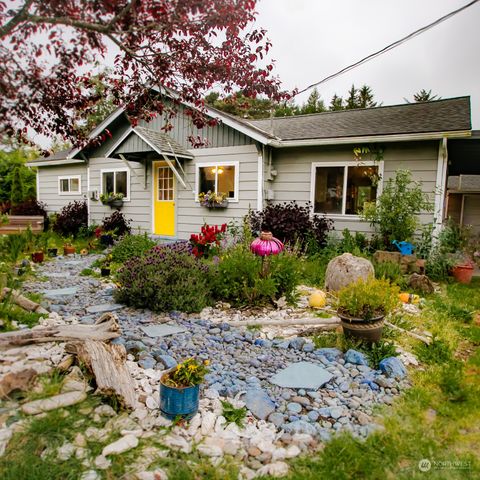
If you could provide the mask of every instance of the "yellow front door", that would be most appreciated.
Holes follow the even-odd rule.
[[[154,197],[154,234],[165,236],[175,236],[175,179],[172,170],[163,162],[153,163],[154,175],[154,189],[153,193]]]

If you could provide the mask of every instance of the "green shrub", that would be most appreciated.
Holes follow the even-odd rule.
[[[400,264],[393,262],[385,261],[387,262],[375,263],[374,262],[375,276],[378,279],[386,279],[391,281],[397,283],[402,274],[401,271]]]
[[[211,287],[209,267],[190,253],[187,245],[183,243],[155,247],[143,257],[130,259],[118,272],[116,278],[120,285],[115,294],[115,300],[137,308],[148,308],[153,311],[160,312],[168,312],[174,310],[186,312],[199,312],[210,303],[211,293]]]
[[[366,280],[361,279],[347,286],[338,292],[337,307],[341,313],[351,317],[360,318],[367,320],[377,316],[386,314],[393,310],[399,303],[398,295],[400,291],[398,287],[391,284],[389,280],[381,279],[376,279],[371,277]]]
[[[435,337],[429,345],[422,343],[416,348],[416,354],[419,360],[422,362],[429,364],[448,363],[452,358],[452,352],[450,347],[443,341]]]
[[[421,183],[412,180],[412,173],[408,170],[397,170],[395,173],[395,178],[390,178],[385,182],[382,194],[379,197],[376,202],[369,203],[360,214],[362,218],[370,223],[382,237],[386,247],[392,248],[391,243],[393,240],[404,241],[411,241],[416,230],[419,226],[418,214],[423,211],[429,212],[433,210],[433,205],[427,194],[423,192]]]
[[[300,279],[298,258],[291,253],[285,252],[264,260],[269,262],[268,275],[262,276],[261,259],[253,254],[242,245],[237,245],[226,252],[217,266],[214,278],[212,282],[212,290],[216,299],[229,302],[237,306],[244,305],[264,305],[283,296],[290,302],[295,301],[295,288]]]
[[[366,344],[363,349],[369,361],[371,368],[378,369],[381,361],[386,358],[391,357],[396,357],[398,354],[395,346],[392,342],[380,341],[378,342],[374,342],[370,344]]]
[[[122,263],[134,257],[140,257],[156,245],[156,243],[148,237],[146,233],[142,235],[128,235],[122,238],[113,248],[111,254],[113,263]]]
[[[468,391],[465,385],[464,365],[461,361],[455,360],[448,363],[442,367],[439,383],[439,385],[442,391],[447,397],[449,401],[456,402],[461,402],[466,400],[468,395]]]
[[[103,232],[113,232],[115,235],[122,236],[126,234],[130,234],[131,230],[131,225],[130,227],[131,219],[126,219],[125,215],[118,211],[115,211],[109,216],[103,219],[101,227]]]

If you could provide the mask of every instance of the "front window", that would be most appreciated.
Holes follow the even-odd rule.
[[[102,194],[123,194],[125,200],[129,198],[128,174],[127,170],[120,170],[116,171],[102,171]]]
[[[314,177],[314,213],[323,213],[337,215],[357,215],[362,211],[366,203],[375,201],[377,196],[377,186],[379,175],[378,166],[342,165],[336,166],[315,166]]]
[[[62,177],[58,177],[58,193],[61,195],[74,195],[81,194],[81,176],[64,176]]]
[[[214,164],[206,166],[203,165],[198,167],[198,193],[203,193],[212,192],[218,194],[225,194],[228,199],[232,200],[237,198],[237,185],[238,165],[226,165]]]

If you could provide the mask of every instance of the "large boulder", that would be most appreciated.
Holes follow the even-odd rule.
[[[352,283],[353,283],[360,279],[366,279],[370,276],[374,276],[374,268],[371,262],[364,258],[354,256],[349,253],[345,253],[332,259],[329,263],[326,270],[325,285],[326,290],[331,291],[337,291]]]

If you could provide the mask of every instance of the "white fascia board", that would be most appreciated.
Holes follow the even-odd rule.
[[[86,163],[85,160],[77,159],[63,159],[59,160],[54,160],[48,161],[48,160],[36,162],[30,162],[26,163],[26,166],[31,167],[55,166],[58,165],[79,164],[83,164]]]
[[[95,138],[113,121],[117,118],[124,112],[123,108],[119,107],[118,109],[113,112],[91,132],[88,136],[90,140]],[[68,156],[68,158],[72,158],[81,151],[84,147],[79,148],[75,148]]]
[[[379,135],[355,137],[345,137],[322,139],[292,140],[277,141],[275,140],[269,142],[272,147],[281,148],[309,146],[335,145],[348,144],[357,144],[366,143],[389,142],[417,141],[428,140],[440,140],[443,138],[464,138],[472,136],[469,129],[464,131],[439,132],[410,134],[384,135]]]
[[[167,163],[175,175],[177,179],[185,189],[187,187],[184,180],[179,173],[171,161],[165,154],[165,152],[163,152],[159,149],[145,137],[135,130],[133,131],[146,143],[155,151],[161,155]]]

